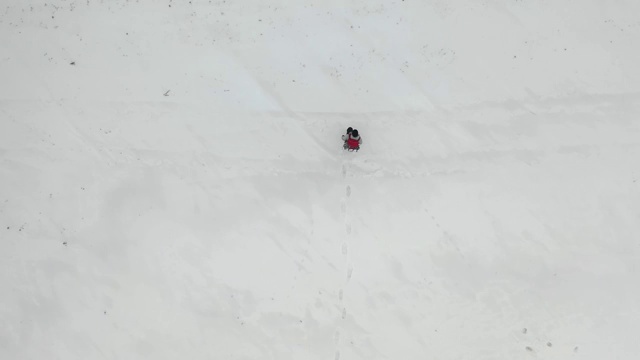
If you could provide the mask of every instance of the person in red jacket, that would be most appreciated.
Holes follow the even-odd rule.
[[[357,129],[353,129],[349,127],[346,134],[341,136],[344,142],[343,148],[351,151],[355,151],[359,150],[360,146],[362,143],[362,138],[360,137]]]

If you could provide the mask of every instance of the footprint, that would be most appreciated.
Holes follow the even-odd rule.
[[[343,164],[342,167],[342,177],[345,178],[346,178],[347,173],[347,169],[345,164]]]
[[[349,281],[352,277],[353,272],[353,268],[351,267],[349,267],[347,274],[347,281]]]
[[[347,234],[351,234],[352,230],[351,224],[350,223],[346,223],[348,224],[345,224],[345,227]]]
[[[340,352],[338,351],[336,351],[334,359],[337,360],[341,359],[340,358]]]
[[[346,308],[343,308],[342,315],[342,319],[346,319],[347,313]]]
[[[342,300],[343,300],[344,292],[342,289],[339,291],[339,299]]]
[[[343,242],[341,250],[343,255],[347,255],[348,251],[348,246],[345,242],[344,244]]]
[[[346,212],[346,203],[343,201],[342,201],[340,206],[341,210],[341,213],[344,215]]]
[[[435,224],[439,229],[441,227],[439,223],[437,221],[434,215],[430,213],[428,209],[424,209],[425,213],[427,213],[427,214]]]
[[[334,333],[334,338],[335,344],[339,344],[341,335],[339,331],[336,331],[335,335]]]
[[[349,197],[350,197],[351,193],[351,189],[350,185],[347,185],[346,190],[346,196]]]

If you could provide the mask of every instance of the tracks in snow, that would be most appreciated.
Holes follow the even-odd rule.
[[[353,274],[353,266],[349,254],[349,239],[353,231],[351,220],[349,214],[349,202],[352,192],[351,186],[348,182],[348,173],[349,169],[347,160],[342,162],[342,176],[345,187],[345,194],[341,199],[341,214],[343,218],[344,228],[345,233],[341,247],[341,252],[344,259],[344,268],[346,269],[344,283],[338,293],[338,299],[341,309],[339,323],[335,332],[334,337],[336,348],[334,360],[339,360],[341,352],[341,336],[342,322],[346,320],[347,316],[347,309],[343,301],[346,293],[348,295],[348,286]]]

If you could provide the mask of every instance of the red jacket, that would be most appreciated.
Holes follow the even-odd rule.
[[[362,138],[359,136],[354,138],[351,134],[347,134],[349,135],[343,135],[343,139],[347,144],[350,149],[355,149],[359,147],[362,143]]]

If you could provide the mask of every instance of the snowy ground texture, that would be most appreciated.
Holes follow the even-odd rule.
[[[271,359],[275,360],[550,359],[638,360],[640,354],[640,48],[640,1],[627,0],[390,0],[241,0],[3,0],[0,6],[0,359]],[[359,129],[365,142],[360,153],[343,153],[339,137],[349,125]]]

